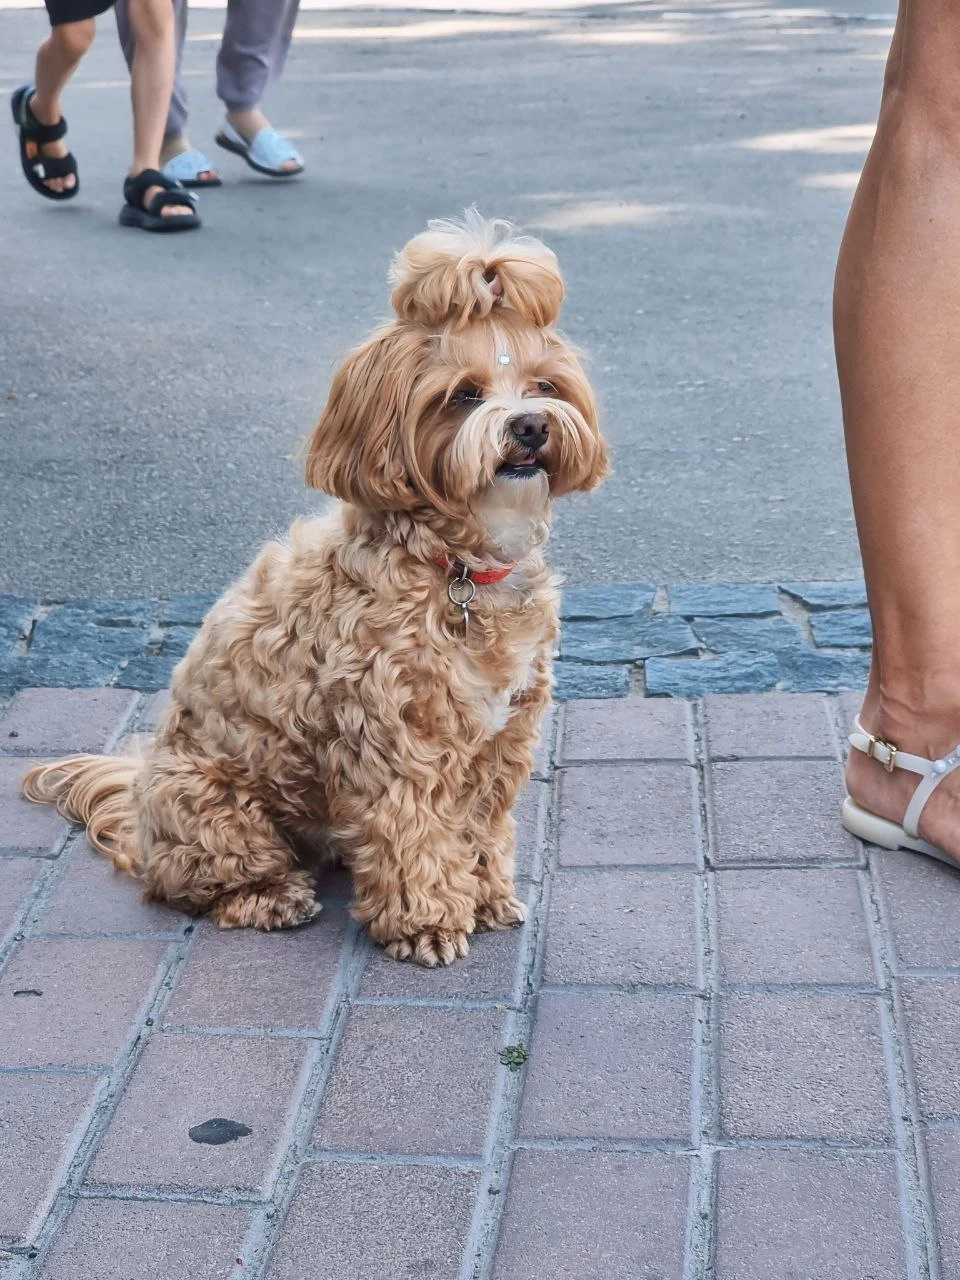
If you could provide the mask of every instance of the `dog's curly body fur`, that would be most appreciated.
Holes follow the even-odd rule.
[[[513,888],[514,802],[529,777],[542,715],[549,702],[559,592],[542,556],[552,496],[597,484],[607,468],[592,395],[574,352],[551,327],[563,292],[551,252],[503,226],[474,220],[436,225],[410,244],[393,265],[395,319],[352,354],[338,372],[307,456],[308,481],[342,499],[331,516],[295,522],[284,541],[270,543],[213,608],[174,675],[171,706],[143,757],[75,757],[31,770],[23,791],[86,822],[92,843],[142,882],[147,895],[193,913],[208,911],[220,925],[274,928],[303,924],[320,910],[303,851],[322,842],[351,868],[355,916],[392,955],[433,966],[465,955],[474,930],[509,927],[524,918]],[[477,587],[468,622],[448,597],[449,574],[437,562],[455,559],[473,569],[514,563],[508,577]]]

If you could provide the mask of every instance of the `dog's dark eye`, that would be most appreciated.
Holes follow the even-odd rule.
[[[557,394],[556,387],[549,381],[543,380],[537,382],[536,387],[538,393],[543,396],[554,396]]]
[[[473,385],[468,385],[460,387],[456,390],[451,398],[450,403],[455,406],[466,406],[481,403],[484,397],[481,389]]]

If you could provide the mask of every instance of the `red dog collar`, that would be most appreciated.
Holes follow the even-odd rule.
[[[460,561],[451,561],[444,557],[434,557],[433,562],[439,567],[453,574],[458,578],[464,578],[478,585],[492,585],[505,579],[512,571],[515,566],[513,563],[505,568],[477,571],[466,568]]]

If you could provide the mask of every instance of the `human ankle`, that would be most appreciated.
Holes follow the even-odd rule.
[[[28,101],[29,112],[42,124],[51,125],[58,123],[61,115],[61,108],[59,98],[48,99],[43,97],[39,89],[35,89]]]
[[[226,113],[228,121],[246,141],[250,142],[255,134],[269,125],[266,118],[257,106],[252,107],[228,108]]]
[[[161,163],[165,163],[174,157],[190,150],[190,142],[183,133],[176,133],[165,136],[162,144],[160,157]]]
[[[911,753],[934,758],[954,749],[960,741],[960,682],[936,694],[930,690],[895,693],[882,688],[877,697],[865,702],[862,719],[866,731]]]

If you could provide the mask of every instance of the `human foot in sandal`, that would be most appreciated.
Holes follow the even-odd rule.
[[[960,865],[960,744],[945,746],[940,736],[902,731],[894,741],[867,732],[859,717],[854,723],[846,769],[847,794],[842,809],[843,827],[862,840],[890,849],[902,848],[925,854],[952,865]],[[911,753],[900,747],[903,741],[915,749]]]
[[[32,188],[47,198],[60,201],[74,198],[80,189],[76,160],[63,141],[67,128],[65,119],[57,112],[52,120],[37,100],[36,90],[33,85],[23,85],[12,94],[11,107],[15,126],[18,130],[21,161],[24,174]]]
[[[222,186],[221,176],[202,151],[192,146],[183,134],[165,137],[161,152],[160,161],[162,171],[166,177],[186,188],[204,189]]]
[[[264,115],[256,107],[248,110],[230,110],[215,139],[218,145],[242,157],[253,170],[270,177],[293,177],[304,171],[303,159],[291,141],[272,128]]]
[[[168,232],[195,229],[202,225],[196,210],[196,197],[158,171],[147,169],[127,178],[124,183],[125,203],[119,215],[119,222],[123,225],[154,232]]]

